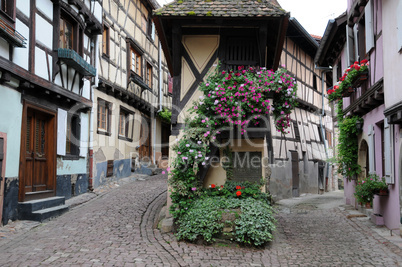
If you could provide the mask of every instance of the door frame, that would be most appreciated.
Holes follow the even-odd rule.
[[[151,161],[152,159],[152,132],[151,119],[147,116],[143,114],[141,114],[141,115],[140,136],[139,136],[141,151],[139,154],[140,161],[143,157],[143,155],[141,155],[143,150],[143,146],[144,144],[143,139],[144,139],[142,135],[143,131],[142,132],[143,123],[146,123],[148,130],[148,139],[147,139],[149,144],[147,154],[148,154],[147,156]]]
[[[7,143],[7,134],[2,132],[0,132],[0,138],[2,138],[4,142],[3,145],[3,151],[0,151],[3,155],[1,168],[0,179],[0,224],[2,224],[2,216],[3,208],[4,196],[5,176],[6,161]]]
[[[50,117],[50,122],[49,128],[54,130],[48,132],[48,136],[53,134],[53,138],[49,145],[47,160],[47,165],[48,169],[47,174],[53,177],[47,178],[54,186],[53,192],[49,192],[40,197],[42,198],[56,196],[56,174],[57,140],[57,112],[31,102],[24,99],[23,108],[22,119],[21,134],[20,153],[19,176],[19,184],[18,201],[21,202],[32,200],[26,198],[25,189],[25,178],[26,146],[26,140],[27,122],[28,108],[45,114]]]

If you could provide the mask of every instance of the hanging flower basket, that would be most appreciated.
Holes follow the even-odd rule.
[[[342,94],[343,97],[348,97],[354,93],[354,90],[352,86],[347,87],[349,88],[345,88]]]
[[[353,87],[356,88],[360,87],[368,78],[368,69],[365,70],[365,71],[358,74],[355,81],[353,83]]]

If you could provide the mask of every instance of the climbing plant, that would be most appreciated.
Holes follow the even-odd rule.
[[[171,199],[172,199],[171,212],[174,217],[178,218],[186,213],[196,198],[201,194],[199,189],[201,184],[197,176],[200,166],[208,164],[211,142],[216,143],[223,129],[237,127],[243,136],[247,131],[248,126],[258,126],[262,118],[268,116],[271,111],[274,116],[275,125],[278,132],[286,135],[289,125],[290,115],[296,104],[297,85],[295,80],[282,68],[275,71],[257,68],[246,68],[240,67],[234,71],[221,71],[218,65],[215,71],[208,76],[205,82],[200,85],[199,90],[203,93],[190,109],[191,116],[186,119],[183,135],[172,148],[177,155],[172,164],[173,169],[170,173]]]

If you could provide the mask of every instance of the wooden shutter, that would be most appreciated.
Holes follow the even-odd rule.
[[[365,7],[365,28],[366,48],[366,53],[367,53],[373,48],[375,44],[374,35],[373,14],[373,0],[370,0]]]
[[[347,60],[346,64],[349,66],[354,63],[355,59],[354,40],[354,36],[353,29],[346,25],[347,43]]]
[[[368,136],[369,156],[369,172],[370,174],[375,173],[375,148],[374,150],[375,143],[374,139],[375,135],[374,133],[374,129],[373,125],[369,125],[368,128]]]
[[[394,184],[393,165],[394,167],[393,160],[393,141],[392,143],[393,137],[392,139],[393,133],[393,126],[388,124],[387,119],[384,119],[384,152],[385,162],[383,167],[385,168],[385,174],[386,182],[389,184]]]

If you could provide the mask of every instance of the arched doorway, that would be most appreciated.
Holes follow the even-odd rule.
[[[361,167],[361,172],[358,176],[359,180],[360,179],[367,177],[370,168],[369,167],[369,154],[368,145],[366,141],[366,140],[363,139],[361,142],[359,150],[358,159],[358,163]]]

